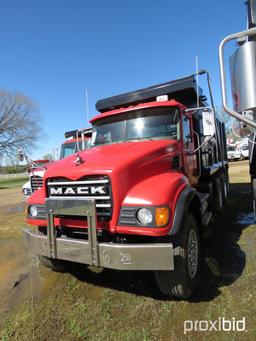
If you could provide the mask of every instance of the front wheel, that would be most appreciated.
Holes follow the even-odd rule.
[[[155,271],[154,273],[157,284],[161,292],[166,295],[185,299],[191,296],[198,284],[200,263],[200,242],[199,233],[196,220],[190,212],[185,214],[183,224],[183,228],[175,238],[174,243],[174,248],[180,247],[181,255],[174,256],[174,271]]]

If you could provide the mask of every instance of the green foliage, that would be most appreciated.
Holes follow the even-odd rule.
[[[4,166],[0,168],[0,174],[14,174],[23,173],[27,171],[28,167],[27,165],[18,165],[16,166]]]
[[[28,182],[28,177],[19,177],[21,178],[5,179],[0,179],[0,189],[3,188],[8,188],[22,186],[27,180]]]

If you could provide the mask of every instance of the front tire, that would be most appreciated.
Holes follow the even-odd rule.
[[[175,238],[173,243],[175,248],[180,247],[183,254],[174,256],[174,271],[155,271],[154,273],[157,284],[161,292],[166,295],[185,299],[191,296],[197,286],[199,278],[200,258],[200,242],[199,233],[196,220],[192,214],[189,212],[185,214],[183,222],[183,228]]]

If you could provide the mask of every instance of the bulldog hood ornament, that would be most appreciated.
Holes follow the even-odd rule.
[[[84,161],[82,158],[79,154],[79,153],[78,151],[75,155],[75,160],[72,162],[77,166],[81,165]]]

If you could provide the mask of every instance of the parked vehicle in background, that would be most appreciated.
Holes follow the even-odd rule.
[[[90,148],[91,144],[92,129],[90,128],[87,128],[83,129],[66,132],[64,137],[68,139],[62,144],[60,154],[60,159],[62,159],[66,157],[75,153],[80,150],[85,150]]]
[[[24,230],[25,243],[39,258],[43,264],[54,269],[65,269],[68,261],[121,270],[153,270],[160,292],[182,298],[191,296],[198,284],[200,269],[201,242],[213,215],[221,209],[228,195],[229,183],[226,145],[225,126],[216,117],[210,86],[209,75],[205,70],[199,74],[207,74],[211,103],[210,107],[202,90],[198,87],[195,75],[97,101],[96,108],[100,113],[90,121],[93,127],[91,148],[77,153],[55,163],[45,174],[42,188],[34,193],[27,201],[28,208],[27,223],[38,227],[38,231]]]
[[[66,141],[61,145],[60,160],[70,155],[75,153],[79,150],[86,149],[90,148],[91,142],[92,128],[84,128],[86,129],[81,129],[67,132],[65,133]],[[24,197],[28,197],[37,190],[41,188],[43,183],[43,177],[46,170],[56,161],[42,160],[33,161],[29,168],[29,181],[24,184],[22,189]]]
[[[236,143],[232,143],[234,144],[228,144],[227,147],[227,154],[228,160],[229,162],[234,161],[236,161],[241,160],[241,156],[242,156],[241,152],[237,149],[237,147]]]
[[[22,186],[22,190],[23,198],[27,198],[28,197],[32,195],[30,194],[32,194],[30,181],[29,180]]]
[[[44,172],[43,170],[45,165],[50,164],[50,160],[45,160],[41,159],[39,160],[35,160],[31,162],[28,168],[29,175],[29,179],[22,187],[23,198],[25,198],[29,197],[32,193],[33,192],[32,188],[31,176],[33,173],[39,176],[43,176]]]
[[[241,140],[236,143],[237,149],[239,152],[241,156],[241,159],[249,159],[249,147],[248,138],[246,138]]]
[[[35,160],[31,162],[28,168],[28,172],[30,173],[34,170],[38,168],[43,167],[51,161],[46,159],[45,159],[41,159],[39,160]]]

